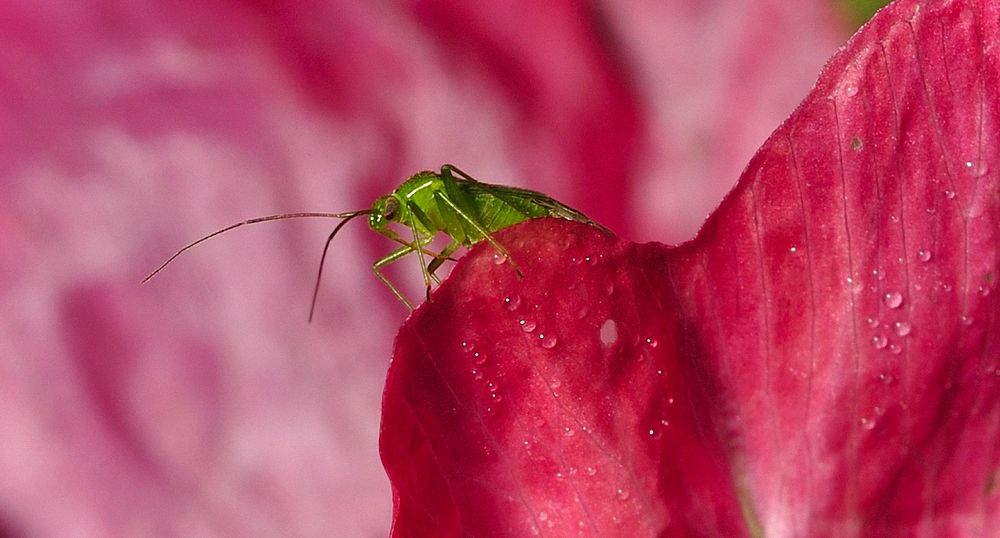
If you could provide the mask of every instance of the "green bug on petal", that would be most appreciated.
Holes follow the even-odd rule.
[[[520,278],[523,274],[504,246],[492,237],[496,232],[529,219],[548,217],[567,219],[591,225],[611,235],[609,230],[578,211],[563,204],[544,194],[529,190],[480,182],[454,166],[445,164],[439,172],[425,171],[413,175],[391,193],[377,199],[370,209],[341,213],[308,212],[273,215],[246,220],[223,228],[183,247],[143,280],[148,281],[183,252],[210,238],[243,225],[292,218],[333,218],[342,219],[329,236],[324,247],[308,319],[312,319],[325,257],[331,241],[345,224],[358,216],[368,215],[370,229],[402,245],[371,265],[373,272],[408,309],[414,306],[382,272],[383,267],[416,252],[429,299],[432,284],[438,281],[435,271],[461,247],[470,247],[485,240],[511,265]],[[439,252],[430,252],[428,247],[438,234],[445,234],[451,241]],[[401,235],[391,226],[394,222],[407,230]]]

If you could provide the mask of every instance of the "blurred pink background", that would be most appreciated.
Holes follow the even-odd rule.
[[[0,534],[67,536],[188,535],[292,535],[385,536],[391,521],[391,493],[377,453],[380,396],[396,330],[408,313],[370,273],[370,264],[393,247],[356,222],[344,229],[332,247],[314,323],[305,324],[316,266],[331,221],[287,222],[240,229],[191,251],[146,286],[138,281],[182,244],[232,222],[273,212],[360,210],[414,172],[453,162],[480,179],[546,191],[635,241],[679,242],[690,238],[732,185],[753,152],[806,94],[823,64],[850,31],[827,2],[728,1],[510,2],[487,8],[452,2],[200,2],[1,3],[0,12],[0,461]],[[416,298],[420,292],[415,262],[403,262],[395,273]]]

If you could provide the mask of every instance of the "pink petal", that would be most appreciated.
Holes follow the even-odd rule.
[[[997,335],[998,137],[998,3],[956,1],[939,3],[899,2],[885,10],[828,64],[815,90],[754,157],[737,187],[693,241],[676,249],[605,238],[587,226],[558,221],[531,222],[497,234],[527,275],[522,281],[483,244],[458,266],[432,302],[416,313],[401,330],[384,398],[382,448],[397,500],[394,534],[595,535],[736,534],[799,535],[982,535],[998,524],[1000,353]]]

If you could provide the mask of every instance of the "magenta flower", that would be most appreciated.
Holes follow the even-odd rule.
[[[395,490],[395,536],[856,536],[985,536],[1000,525],[997,473],[1000,468],[1000,352],[997,280],[1000,214],[997,166],[1000,116],[999,6],[993,2],[899,2],[883,11],[829,62],[813,92],[752,158],[739,183],[692,241],[676,247],[606,237],[585,225],[556,221],[534,221],[499,234],[527,275],[521,281],[483,245],[461,262],[436,296],[403,325],[383,399],[382,454]]]
[[[396,493],[396,535],[694,533],[977,535],[996,526],[996,299],[995,2],[905,2],[886,11],[828,67],[818,88],[767,144],[695,241],[674,249],[627,241],[686,242],[731,187],[754,150],[805,95],[821,64],[846,37],[825,2],[509,2],[494,6],[439,1],[373,3],[333,2],[96,2],[82,6],[11,3],[0,12],[0,432],[0,534],[52,536],[217,535],[383,536],[393,524],[393,495],[378,455],[380,398],[395,334],[407,313],[371,275],[368,265],[392,247],[359,226],[348,227],[334,245],[314,324],[305,324],[315,265],[330,223],[287,223],[241,230],[192,252],[146,287],[137,281],[180,244],[230,222],[271,212],[360,209],[416,171],[451,161],[487,181],[520,185],[550,193],[615,229],[621,240],[563,222],[533,222],[501,234],[528,274],[519,281],[484,248],[466,258],[436,296],[403,327],[385,393],[382,454]],[[414,263],[401,263],[394,275],[416,297],[422,292]]]

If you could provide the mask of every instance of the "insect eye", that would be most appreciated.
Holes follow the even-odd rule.
[[[394,219],[396,215],[398,208],[398,202],[395,198],[391,198],[386,201],[385,207],[383,213],[385,219],[390,221]]]

